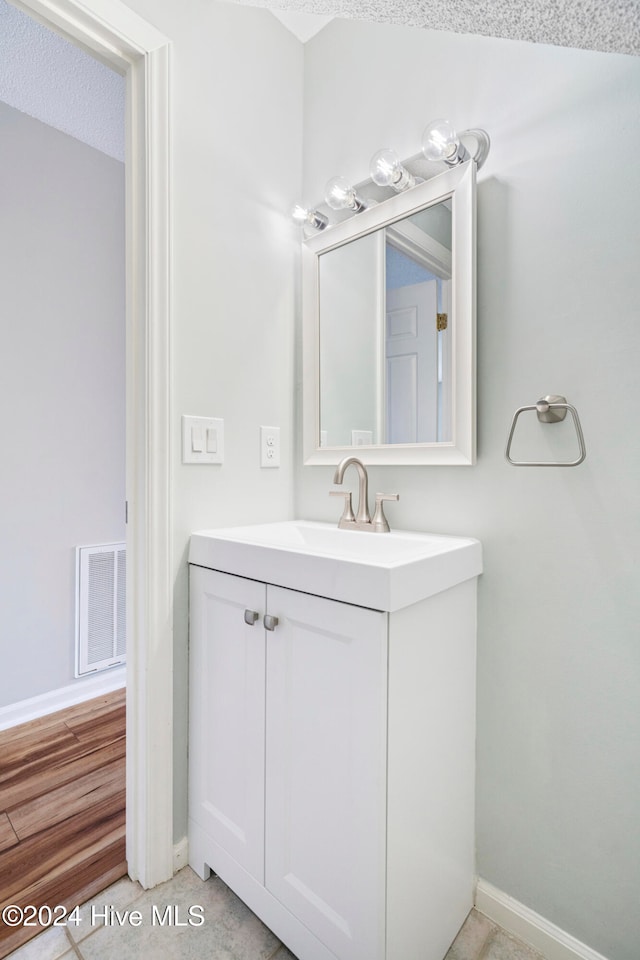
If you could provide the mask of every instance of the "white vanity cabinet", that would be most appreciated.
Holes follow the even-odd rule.
[[[260,884],[340,958],[383,958],[381,908],[385,893],[385,810],[387,618],[385,614],[192,566],[191,662],[190,816],[215,845]],[[268,611],[279,618],[274,631],[265,630],[263,618]],[[203,860],[225,880],[225,872],[214,855]],[[245,612],[260,614],[253,626],[245,622]],[[332,956],[321,952],[310,956]]]
[[[391,612],[376,610],[191,564],[189,791],[189,863],[204,880],[213,869],[301,960],[442,960],[472,905],[474,877],[475,575],[422,601]]]

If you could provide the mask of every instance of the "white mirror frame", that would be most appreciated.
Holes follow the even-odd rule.
[[[346,455],[357,455],[366,465],[474,465],[476,457],[476,166],[474,160],[469,160],[407,191],[382,202],[305,240],[302,245],[303,287],[303,404],[304,464],[309,465],[333,464]],[[452,343],[452,441],[435,443],[320,447],[319,344],[320,328],[319,257],[329,251],[414,214],[424,208],[452,197]]]

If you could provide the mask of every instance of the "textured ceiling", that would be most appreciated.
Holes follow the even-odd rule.
[[[394,23],[458,33],[471,34],[625,54],[640,55],[640,0],[393,0],[277,0],[276,4],[269,0],[233,0],[241,4],[353,19]]]
[[[334,17],[396,23],[433,29],[628,54],[640,54],[640,0],[394,0],[288,0],[232,0],[240,4],[270,8],[304,42]],[[0,0],[0,101],[63,131],[121,161],[124,157],[124,123],[125,79],[5,1]]]
[[[0,0],[0,100],[13,107],[119,160],[124,160],[125,82],[122,77],[74,45],[7,3]]]

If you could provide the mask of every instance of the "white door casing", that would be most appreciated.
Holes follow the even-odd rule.
[[[452,438],[454,422],[453,402],[454,404],[453,387],[452,339],[455,320],[452,311],[452,280],[441,280],[440,292],[441,300],[438,308],[448,316],[448,322],[446,328],[440,332],[441,347],[440,352],[440,369],[438,377],[439,385],[438,414],[438,440],[444,441]]]
[[[173,876],[173,670],[170,445],[171,403],[170,386],[170,237],[169,41],[155,28],[118,0],[12,0],[13,4],[127,76],[126,157],[127,396],[126,409],[126,483],[128,507],[127,546],[127,625],[130,640],[127,671],[127,858],[129,875],[147,889]]]

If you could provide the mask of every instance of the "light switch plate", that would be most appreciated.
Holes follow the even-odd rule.
[[[222,464],[224,459],[224,421],[220,419],[182,415],[182,462],[186,464]]]

